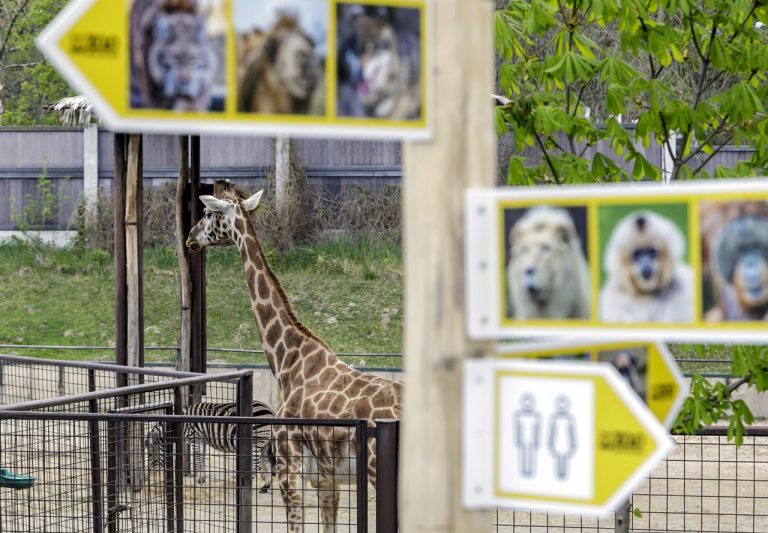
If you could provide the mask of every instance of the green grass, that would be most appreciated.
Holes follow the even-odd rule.
[[[300,320],[339,353],[401,353],[402,347],[403,281],[401,252],[398,246],[362,239],[349,239],[296,248],[283,254],[267,249],[267,255]],[[17,243],[0,246],[0,344],[20,344],[82,346],[114,346],[114,262],[111,254],[96,250],[43,248]],[[233,247],[208,249],[206,253],[207,287],[208,347],[260,349],[260,340],[252,314],[241,259]],[[176,346],[179,330],[179,294],[177,261],[174,248],[145,249],[144,258],[145,317],[145,345],[150,346]],[[37,349],[17,350],[19,354],[72,359],[111,359],[112,351],[59,351]],[[262,362],[253,355],[209,352],[209,362]],[[369,366],[400,366],[399,358],[354,358],[349,362]],[[146,361],[174,361],[175,352],[147,350]]]

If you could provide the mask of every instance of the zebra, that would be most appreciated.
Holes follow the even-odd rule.
[[[183,435],[185,440],[190,443],[193,457],[193,466],[196,482],[201,484],[206,482],[204,463],[205,463],[205,445],[224,453],[235,453],[236,449],[237,424],[222,422],[186,422],[184,426]],[[263,472],[265,481],[259,491],[266,492],[270,488],[274,462],[271,439],[271,425],[254,424],[253,436],[254,440],[253,469],[254,474]],[[148,429],[145,439],[149,469],[164,469],[166,461],[166,444],[164,423],[158,422]],[[238,416],[238,405],[234,402],[228,403],[198,402],[190,405],[184,409],[184,414],[194,416],[219,417]],[[274,417],[274,411],[266,404],[260,401],[254,400],[252,406],[252,417]]]

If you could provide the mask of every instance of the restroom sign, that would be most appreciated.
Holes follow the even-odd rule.
[[[511,507],[599,515],[610,512],[629,497],[633,489],[672,448],[673,442],[664,428],[609,363],[586,365],[573,362],[485,360],[467,362],[465,366],[464,399],[464,505],[469,508]]]

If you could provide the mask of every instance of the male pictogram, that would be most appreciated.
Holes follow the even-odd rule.
[[[533,395],[526,394],[521,397],[520,404],[520,409],[516,411],[514,416],[515,440],[515,444],[518,450],[519,464],[520,474],[525,477],[534,477],[536,468],[536,455],[540,446],[541,420],[541,416],[535,409],[535,399]]]

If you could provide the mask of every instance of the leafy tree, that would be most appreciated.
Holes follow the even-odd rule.
[[[73,92],[36,48],[34,42],[35,38],[60,10],[67,0],[0,0],[0,125],[18,125],[57,124],[58,120],[56,115],[47,113],[46,107]]]
[[[517,153],[531,147],[542,156],[534,160],[518,155],[509,158],[508,181],[514,184],[549,182],[560,183],[662,178],[660,169],[649,162],[638,146],[660,145],[672,159],[671,180],[704,177],[704,166],[723,144],[745,144],[756,148],[752,158],[733,169],[716,171],[717,175],[750,175],[763,172],[768,165],[768,121],[764,102],[768,101],[768,27],[768,4],[761,0],[511,0],[495,13],[495,38],[500,60],[498,77],[503,103],[495,109],[498,133],[511,132]],[[602,150],[590,159],[583,157],[602,140],[609,147],[610,157]],[[635,120],[631,128],[620,118]]]
[[[517,153],[509,158],[507,181],[512,184],[601,182],[662,179],[662,171],[651,163],[640,148],[656,144],[668,153],[673,163],[668,179],[706,178],[704,166],[725,144],[744,144],[756,149],[751,159],[729,169],[716,169],[715,176],[764,174],[768,165],[768,119],[764,102],[768,101],[768,2],[755,0],[498,0],[494,23],[498,60],[499,102],[496,112],[497,133],[511,136]],[[677,429],[688,433],[718,420],[728,420],[730,437],[740,444],[745,428],[754,418],[746,404],[733,396],[737,389],[746,386],[768,391],[768,348],[735,346],[728,349],[735,378],[730,384],[712,383],[699,376],[693,377],[691,391],[677,422]],[[709,346],[683,347],[679,349],[722,354],[722,347]]]

